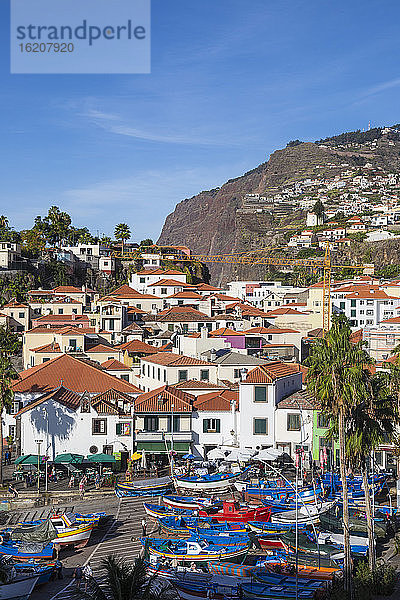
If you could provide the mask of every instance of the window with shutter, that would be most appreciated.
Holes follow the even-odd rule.
[[[254,401],[257,402],[266,402],[267,400],[267,388],[263,386],[255,386],[254,393]]]

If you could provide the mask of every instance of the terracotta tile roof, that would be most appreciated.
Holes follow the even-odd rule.
[[[14,300],[12,300],[3,306],[2,308],[27,308],[30,306],[27,304],[17,302],[14,298]]]
[[[221,301],[232,302],[241,302],[240,298],[232,297],[224,294],[218,293],[211,296]]]
[[[204,291],[208,291],[212,292],[216,291],[220,291],[220,288],[215,287],[211,285],[203,283],[199,284],[196,284],[196,288],[199,290]]]
[[[39,352],[46,353],[60,353],[61,349],[58,343],[54,342],[50,342],[50,343],[31,349],[32,352],[36,352],[41,353]]]
[[[176,367],[185,366],[210,366],[211,363],[205,361],[182,355],[177,354],[170,352],[160,352],[144,359],[147,362],[153,363],[165,366],[172,366]]]
[[[118,371],[130,371],[130,368],[128,367],[123,363],[115,359],[110,359],[101,364],[102,368],[109,371],[113,370]]]
[[[111,388],[106,391],[99,394],[92,398],[92,402],[95,403],[101,400],[117,400],[122,399],[126,401],[130,404],[133,404],[134,401],[132,397],[127,394],[117,390],[115,388]]]
[[[243,332],[236,331],[232,329],[227,327],[223,327],[209,332],[209,337],[230,336],[243,336]]]
[[[218,411],[231,412],[231,401],[235,401],[236,411],[239,407],[239,394],[237,391],[229,390],[223,390],[200,395],[194,402],[194,408],[199,411]]]
[[[125,392],[129,394],[135,394],[141,391],[137,387],[123,380],[117,378],[85,362],[79,360],[67,354],[63,354],[42,364],[23,371],[19,373],[19,379],[11,386],[14,392],[30,393],[37,392],[48,392],[57,388],[63,385],[67,388],[77,393],[81,393],[85,391],[92,393],[100,393],[113,388],[120,392]]]
[[[68,408],[75,410],[79,407],[80,403],[81,395],[74,392],[68,389],[61,385],[60,387],[56,389],[46,393],[26,405],[19,411],[14,416],[16,417],[26,412],[51,399],[56,401]]]
[[[138,333],[143,334],[144,332],[143,327],[135,322],[133,322],[122,330],[123,333]]]
[[[53,315],[45,315],[35,318],[35,316],[32,320],[40,325],[40,324],[45,323],[55,323],[66,322],[70,323],[70,322],[74,323],[75,322],[80,324],[83,323],[89,323],[89,319],[87,315]]]
[[[166,351],[172,351],[173,349],[173,344],[170,342],[168,342],[160,346],[158,350],[161,352]]]
[[[192,405],[195,398],[194,396],[174,387],[165,385],[149,392],[141,394],[135,401],[135,413],[150,412],[172,413],[172,404],[174,405],[173,409],[174,413],[192,413]]]
[[[133,340],[126,342],[115,347],[122,351],[141,353],[144,354],[155,354],[159,352],[159,349],[146,343],[139,340]]]
[[[181,275],[185,274],[181,271],[175,270],[166,270],[158,268],[154,269],[144,269],[136,273],[136,275]]]
[[[188,380],[175,383],[172,387],[179,389],[186,390],[194,389],[192,390],[205,389],[222,390],[227,388],[224,384],[214,384],[207,381],[195,380]]]
[[[146,314],[146,311],[145,311],[134,306],[131,306],[127,308],[127,313],[134,314]],[[153,298],[156,298],[154,295]]]
[[[108,346],[104,344],[101,343],[94,346],[87,348],[86,351],[87,354],[96,353],[115,353],[119,354],[119,349],[116,347]]]
[[[281,307],[280,308],[269,311],[266,314],[267,317],[273,317],[287,314],[290,315],[305,315],[309,314],[305,312],[301,312],[291,308],[287,308]]]
[[[29,295],[35,295],[39,296],[44,295],[53,295],[55,291],[51,290],[29,290]]]
[[[205,314],[197,310],[192,307],[186,306],[180,306],[176,307],[172,307],[163,311],[159,312],[157,316],[155,317],[156,321],[163,322],[211,322],[212,319]]]
[[[267,334],[274,334],[295,333],[300,333],[299,331],[289,328],[284,328],[272,327],[268,328],[258,327],[259,328],[254,328],[244,331],[245,334],[255,333],[259,333],[264,335]],[[256,331],[259,330],[261,331]]]
[[[130,416],[133,403],[133,398],[123,393],[119,392],[114,389],[110,389],[105,392],[98,395],[91,400],[91,403],[94,409],[100,414],[111,414],[123,416]],[[123,401],[123,406],[118,402]]]
[[[77,294],[77,293],[81,294],[86,293],[81,289],[74,286],[59,286],[53,289],[53,293],[58,294],[64,294],[73,293]]]
[[[299,373],[299,365],[287,364],[280,361],[275,361],[257,367],[249,372],[245,380],[245,383],[272,383],[277,379]]]
[[[254,327],[243,331],[242,334],[266,334],[270,331],[269,328],[265,327]]]
[[[162,279],[157,282],[148,285],[148,287],[170,286],[174,287],[178,287],[178,286],[186,288],[195,288],[196,286],[182,282],[172,279]]]
[[[396,316],[398,317],[395,317],[384,320],[381,321],[382,324],[387,323],[391,323],[396,324],[400,323],[400,316]]]
[[[167,297],[169,299],[170,299],[174,298],[179,299],[203,300],[203,297],[195,291],[181,291]]]
[[[359,329],[361,330],[354,331],[351,333],[350,338],[350,342],[354,343],[352,344],[356,344],[359,342],[363,340],[363,329]]]
[[[390,296],[385,292],[381,290],[374,290],[370,288],[366,288],[368,289],[358,290],[353,293],[346,295],[346,299],[373,299],[382,300],[394,299],[399,300],[399,298],[394,296]]]

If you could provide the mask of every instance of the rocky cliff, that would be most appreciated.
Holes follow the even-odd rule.
[[[371,142],[358,144],[353,148],[344,147],[333,138],[317,143],[296,143],[273,153],[268,161],[239,177],[228,181],[222,187],[202,192],[195,196],[178,203],[173,213],[167,216],[159,240],[160,244],[185,244],[195,253],[219,254],[245,251],[275,246],[283,241],[283,232],[304,225],[305,213],[292,207],[286,214],[278,205],[270,210],[246,210],[245,194],[260,194],[269,198],[297,181],[309,178],[323,177],[328,171],[330,176],[343,172],[344,164],[349,167],[362,166],[371,163],[392,171],[400,171],[400,143],[378,133],[375,147],[371,150]],[[235,265],[214,265],[209,266],[214,283],[222,283],[231,278],[249,279],[263,276],[266,268],[254,267],[239,267]]]

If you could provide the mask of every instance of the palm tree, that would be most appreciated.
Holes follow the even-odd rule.
[[[353,466],[360,469],[363,478],[369,547],[369,562],[370,570],[374,571],[376,567],[376,561],[373,526],[373,518],[367,468],[368,461],[373,451],[382,443],[393,437],[398,421],[398,411],[396,401],[390,391],[387,373],[379,373],[373,376],[366,374],[368,387],[370,391],[369,397],[355,405],[347,422],[348,426],[346,450],[348,459]]]
[[[3,215],[1,215],[0,218],[0,229],[7,229],[9,225],[9,221],[7,217]]]
[[[127,562],[110,554],[107,558],[102,561],[100,567],[106,571],[104,582],[101,587],[95,579],[93,579],[93,588],[88,592],[81,592],[82,596],[91,600],[165,600],[176,597],[176,593],[171,594],[171,589],[160,589],[160,587],[155,585],[155,577],[148,577],[146,571],[146,565],[144,559],[140,557],[135,559],[133,565]]]
[[[115,226],[114,234],[116,239],[122,241],[122,256],[124,253],[124,242],[129,239],[131,235],[131,231],[129,227],[126,223],[121,223]]]
[[[6,407],[11,405],[14,397],[14,393],[11,388],[12,382],[19,377],[18,376],[11,363],[9,358],[5,355],[0,355],[0,483],[3,484],[3,431],[2,418],[3,412]]]
[[[307,377],[307,385],[309,390],[320,405],[321,410],[337,424],[339,441],[340,470],[343,493],[344,558],[344,586],[346,591],[352,595],[351,551],[350,546],[348,492],[346,473],[346,419],[360,396],[365,398],[365,368],[372,360],[362,347],[362,342],[354,344],[350,341],[351,329],[348,321],[342,314],[333,318],[331,328],[324,339],[317,340],[313,346],[311,354],[307,361],[308,370]]]

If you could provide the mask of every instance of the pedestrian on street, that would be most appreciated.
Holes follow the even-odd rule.
[[[97,471],[95,478],[95,488],[98,489],[100,488],[100,476],[98,472]]]
[[[79,484],[79,491],[80,499],[83,500],[85,492],[85,483],[84,478],[82,478]]]
[[[68,485],[69,488],[73,488],[74,486],[74,477],[75,476],[71,475]]]
[[[86,566],[83,569],[83,574],[85,582],[85,592],[87,592],[88,583],[89,583],[93,575],[92,568],[91,570],[90,562],[88,562]]]
[[[147,533],[147,523],[145,518],[143,518],[141,522],[142,530],[142,536],[145,537],[146,537]]]
[[[55,553],[56,557],[56,560],[60,559],[59,558],[59,553],[61,548],[60,544],[56,543],[55,543],[53,548],[54,548]]]
[[[83,571],[81,566],[77,566],[74,571],[73,573],[73,577],[75,580],[76,586],[79,591],[81,583],[81,582],[83,575]]]
[[[62,578],[63,580],[63,567],[62,562],[58,560],[58,558],[57,557],[56,564],[57,579],[61,580]]]

